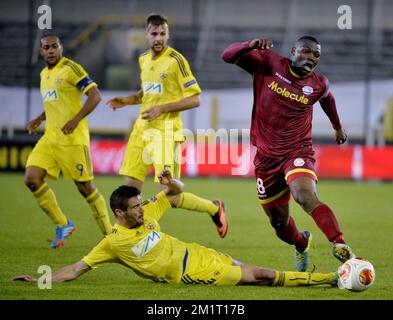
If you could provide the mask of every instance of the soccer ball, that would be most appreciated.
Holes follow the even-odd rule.
[[[339,275],[338,286],[341,289],[345,289],[356,292],[363,291],[367,289],[374,283],[375,277],[375,271],[373,265],[369,261],[365,259],[360,257],[355,257],[357,258],[352,258],[346,261],[338,270]]]

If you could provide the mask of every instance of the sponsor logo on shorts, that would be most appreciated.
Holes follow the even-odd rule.
[[[139,258],[145,255],[153,248],[162,240],[162,238],[158,232],[154,231],[152,231],[152,232],[139,242],[132,248],[132,250],[136,256],[137,257]]]
[[[305,163],[305,161],[301,158],[296,158],[293,163],[296,167],[300,167],[304,165]]]
[[[313,88],[309,86],[305,86],[302,88],[302,92],[306,95],[309,95],[313,93]]]

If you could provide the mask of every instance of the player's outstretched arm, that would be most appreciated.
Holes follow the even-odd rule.
[[[144,91],[140,90],[138,92],[129,96],[123,97],[115,97],[107,101],[106,104],[115,111],[116,109],[124,107],[128,105],[134,105],[141,104],[142,102],[143,92]]]
[[[149,121],[153,120],[157,118],[161,115],[165,113],[174,112],[178,112],[194,108],[200,106],[200,98],[199,94],[193,96],[184,98],[176,102],[160,105],[153,106],[146,110],[142,114],[142,118]]]
[[[43,120],[44,122],[46,118],[45,112],[42,112],[38,117],[32,120],[27,124],[26,129],[30,135],[36,133],[37,128],[39,127]]]
[[[52,276],[52,282],[62,282],[74,280],[91,269],[83,260],[81,260],[74,264],[65,266],[56,271]],[[30,275],[20,275],[13,278],[13,280],[18,281],[33,282],[37,282],[38,279]]]
[[[259,38],[255,38],[249,42],[249,47],[253,49],[263,50],[272,48],[273,47],[273,43],[272,40],[268,39]]]
[[[86,93],[88,97],[85,102],[81,110],[76,114],[74,118],[69,121],[63,126],[62,130],[65,135],[69,134],[73,133],[73,132],[78,125],[80,121],[93,111],[100,102],[102,98],[101,99],[101,94],[96,86],[95,86],[86,91]]]
[[[163,170],[158,176],[158,177],[160,184],[164,185],[165,187],[163,191],[167,194],[165,195],[171,196],[179,194],[183,192],[184,188],[184,183],[177,179],[172,178],[171,172],[168,170]]]
[[[239,60],[243,54],[251,50],[255,49],[262,50],[269,49],[273,47],[273,42],[268,39],[256,38],[252,40],[244,42],[237,43],[233,43],[226,48],[222,53],[221,57],[225,62],[234,64],[238,64]]]

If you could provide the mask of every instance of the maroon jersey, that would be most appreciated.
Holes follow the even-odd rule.
[[[281,56],[274,51],[266,50],[250,50],[247,42],[233,44],[224,51],[222,57],[226,62],[235,63],[253,76],[254,99],[251,124],[251,143],[257,147],[259,153],[266,157],[279,158],[300,149],[312,151],[312,139],[311,134],[313,105],[323,97],[321,104],[323,109],[328,116],[335,129],[341,128],[337,113],[333,96],[328,93],[328,79],[322,75],[318,75],[313,72],[305,78],[298,77],[290,71],[290,60]]]

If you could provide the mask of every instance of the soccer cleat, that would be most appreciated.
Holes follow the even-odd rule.
[[[340,243],[334,243],[333,246],[332,253],[334,257],[335,257],[343,263],[352,258],[355,258],[355,255],[351,248],[348,245]]]
[[[212,215],[212,219],[216,226],[219,234],[221,238],[225,237],[228,230],[228,220],[225,214],[225,210],[224,203],[219,199],[211,201],[220,208],[219,209],[217,213],[213,216]]]
[[[331,286],[334,287],[342,288],[342,285],[341,280],[339,276],[339,272],[337,271],[332,273],[334,273],[334,278],[332,280]]]
[[[57,226],[56,227],[56,238],[55,240],[51,242],[51,247],[55,249],[60,247],[64,245],[64,240],[76,230],[74,223],[70,220],[69,219],[67,225],[63,227]]]
[[[308,253],[311,244],[312,238],[312,234],[308,231],[303,231],[302,233],[304,237],[309,240],[308,241],[307,246],[303,252],[299,252],[299,251],[295,249],[295,260],[294,258],[296,270],[300,272],[305,272],[307,269],[309,265],[309,251]]]

